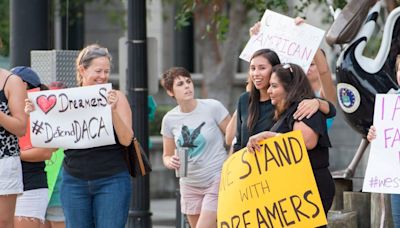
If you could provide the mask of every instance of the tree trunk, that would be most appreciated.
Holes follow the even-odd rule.
[[[203,75],[204,80],[203,89],[205,97],[217,99],[221,102],[228,108],[235,106],[238,98],[236,97],[232,97],[232,87],[238,64],[239,48],[242,41],[243,29],[248,10],[241,1],[231,1],[229,7],[229,28],[226,40],[220,45],[217,39],[216,26],[213,24],[209,25],[210,31],[206,32],[207,25],[212,19],[212,14],[216,7],[222,7],[209,4],[208,6],[198,6],[194,13],[195,19],[196,34],[195,35],[197,44],[201,52]]]

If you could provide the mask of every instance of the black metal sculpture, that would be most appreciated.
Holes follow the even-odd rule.
[[[376,3],[370,10],[358,33],[355,37],[342,52],[338,60],[336,70],[338,100],[347,122],[352,128],[363,136],[361,143],[353,159],[349,165],[345,170],[333,172],[333,176],[337,178],[352,178],[355,170],[369,143],[366,139],[369,127],[373,124],[373,118],[375,95],[378,93],[386,93],[391,89],[396,90],[399,88],[396,82],[394,69],[395,61],[395,57],[400,51],[400,6],[391,11],[386,20],[381,44],[378,53],[374,59],[363,56],[363,52],[369,39],[373,33],[380,10],[381,6],[380,0]]]

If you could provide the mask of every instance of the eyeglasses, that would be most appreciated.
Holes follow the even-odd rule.
[[[109,59],[111,58],[109,55],[108,49],[106,48],[95,46],[87,47],[86,48],[80,59],[79,64],[80,65],[84,62],[88,60],[90,60],[97,57],[104,56],[108,57]]]
[[[283,64],[282,67],[282,68],[287,70],[288,68],[289,70],[289,72],[292,80],[294,78],[293,71],[293,70],[290,64],[286,63],[287,64]]]

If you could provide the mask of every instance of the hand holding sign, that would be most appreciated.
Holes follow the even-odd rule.
[[[289,63],[295,63],[301,66],[306,73],[324,35],[324,31],[310,25],[302,23],[298,18],[295,23],[294,19],[268,10],[266,10],[260,23],[260,32],[256,35],[251,37],[246,46],[240,55],[240,58],[249,61],[253,53],[259,49],[268,48],[276,52],[282,62]],[[259,29],[255,28],[249,32],[255,32]],[[301,25],[296,25],[296,23],[301,23]]]
[[[112,90],[108,92],[108,103],[112,106],[110,107],[114,110],[116,108],[118,100],[118,95],[116,90]]]
[[[248,227],[316,227],[327,224],[326,218],[305,145],[300,130],[280,135],[261,142],[261,150],[251,154],[245,148],[235,153],[225,161],[221,174],[219,193],[217,219],[219,228]]]
[[[254,153],[257,151],[259,151],[261,148],[259,142],[265,139],[267,139],[278,135],[278,133],[269,131],[264,131],[250,137],[247,144],[247,148],[249,152]]]
[[[34,147],[51,148],[66,148],[70,149],[77,148],[79,149],[113,144],[115,143],[113,125],[112,121],[111,106],[115,106],[118,100],[118,96],[117,92],[111,90],[111,84],[104,84],[100,85],[90,86],[66,89],[36,92],[28,94],[30,100],[26,101],[25,112],[30,113],[30,128],[32,143]],[[32,105],[31,101],[35,102]]]
[[[374,116],[373,122],[375,126],[371,126],[371,130],[368,134],[368,139],[371,139],[371,147],[363,185],[363,191],[367,192],[390,193],[400,194],[400,163],[399,159],[400,137],[400,129],[399,125],[400,119],[400,95],[396,94],[377,94],[375,99]]]

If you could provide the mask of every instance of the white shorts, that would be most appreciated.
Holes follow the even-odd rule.
[[[25,191],[20,195],[17,198],[15,213],[15,217],[37,218],[38,219],[42,221],[44,221],[47,207],[49,199],[48,194],[48,189],[46,188],[39,188],[41,189],[37,189]]]
[[[218,205],[218,197],[220,181],[220,176],[218,175],[210,186],[202,188],[189,186],[182,184],[180,185],[181,201],[181,213],[189,215],[197,215],[201,213],[201,211],[209,211],[216,212]]]
[[[23,188],[22,171],[21,161],[19,156],[15,156],[13,157],[9,157],[0,159],[0,195],[4,195],[19,194],[23,192]]]

